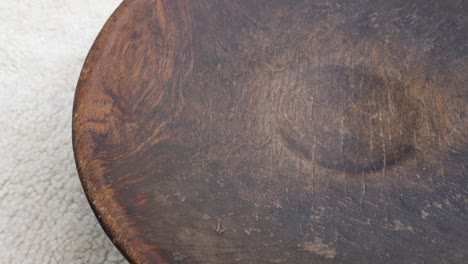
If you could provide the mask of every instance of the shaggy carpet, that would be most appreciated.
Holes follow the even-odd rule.
[[[111,243],[98,224],[86,200],[80,184],[74,163],[71,142],[71,123],[73,96],[82,65],[94,39],[105,22],[121,1],[117,0],[94,1],[90,0],[25,0],[7,1],[0,1],[0,173],[0,263],[125,263],[124,259]]]

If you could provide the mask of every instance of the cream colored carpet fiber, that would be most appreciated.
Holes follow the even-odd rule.
[[[126,263],[113,246],[98,224],[84,196],[74,164],[71,141],[71,127],[72,105],[75,88],[83,62],[98,32],[120,2],[119,0],[0,0],[0,263]]]

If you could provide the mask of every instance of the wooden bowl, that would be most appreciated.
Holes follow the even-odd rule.
[[[133,263],[460,263],[468,263],[468,175],[467,171],[468,27],[468,2],[456,0],[384,0],[313,0],[135,0],[124,2],[106,24],[91,50],[83,69],[76,93],[73,117],[73,141],[77,167],[88,199],[107,234],[126,257]]]

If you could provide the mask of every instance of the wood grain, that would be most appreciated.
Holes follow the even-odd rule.
[[[468,81],[468,2],[456,0],[378,0],[374,1],[286,0],[136,0],[124,2],[108,21],[91,50],[83,69],[76,93],[73,116],[73,139],[76,162],[85,192],[101,224],[118,248],[134,263],[468,263],[467,85]]]

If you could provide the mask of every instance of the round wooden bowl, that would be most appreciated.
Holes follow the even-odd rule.
[[[83,69],[76,93],[73,117],[73,139],[76,162],[86,195],[104,229],[121,252],[133,263],[253,263],[468,263],[468,121],[468,2],[456,0],[351,0],[347,1],[333,0],[136,0],[124,2],[106,24],[91,50]]]

